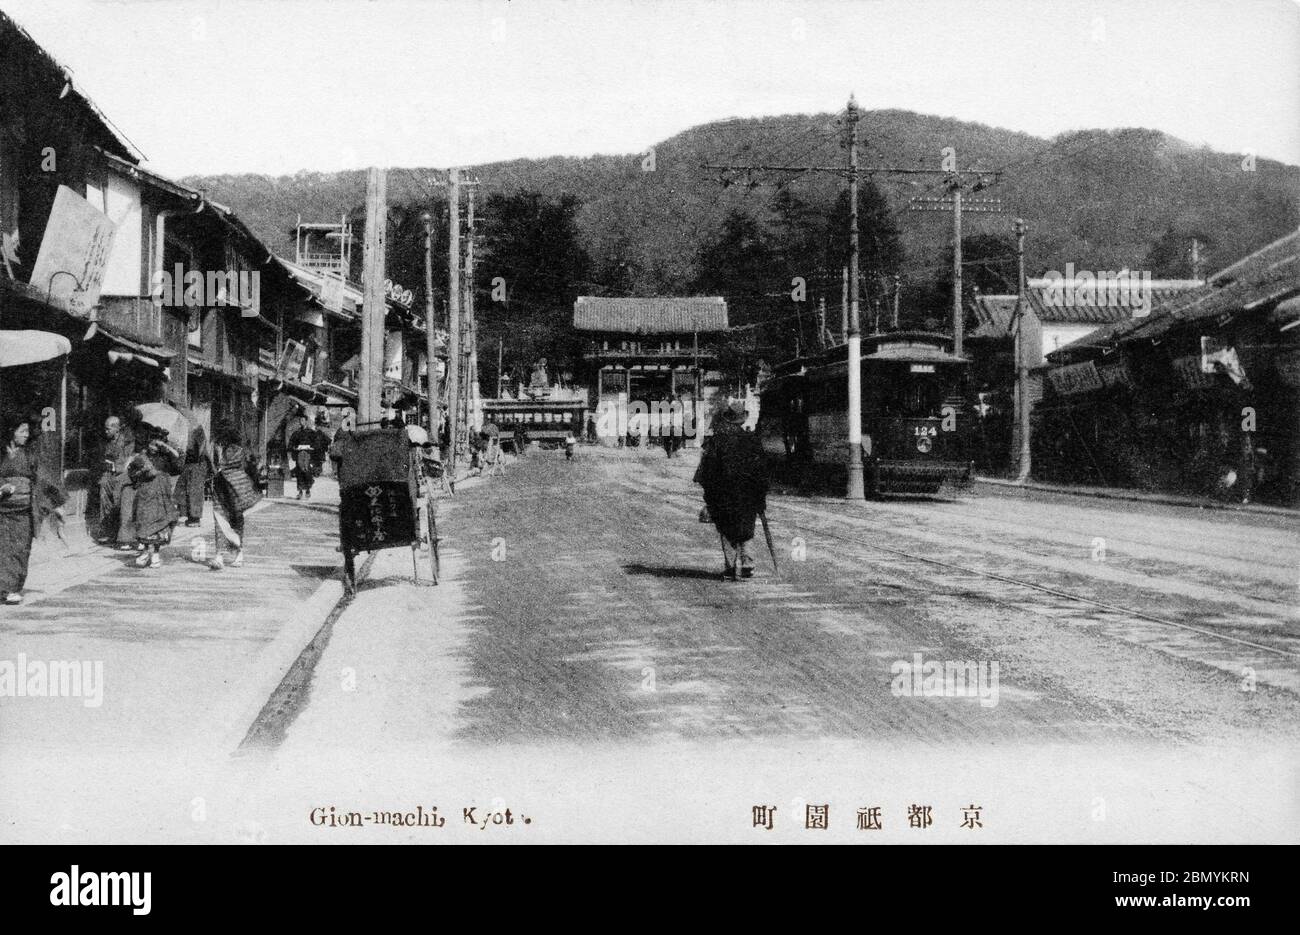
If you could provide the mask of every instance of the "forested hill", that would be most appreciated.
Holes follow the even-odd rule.
[[[1002,180],[977,196],[1000,198],[1008,213],[969,216],[966,233],[1007,233],[1016,215],[1028,221],[1027,264],[1031,275],[1070,264],[1090,269],[1149,268],[1158,276],[1189,275],[1182,244],[1197,236],[1209,272],[1300,226],[1300,167],[1192,146],[1154,130],[1080,130],[1048,140],[1009,130],[903,111],[867,111],[860,126],[863,164],[938,169],[946,146],[955,149],[961,168],[1004,169]],[[578,198],[577,230],[591,260],[592,279],[581,290],[671,294],[685,290],[697,279],[696,261],[701,247],[715,238],[728,211],[740,207],[765,223],[779,181],[812,206],[828,212],[843,181],[830,174],[767,173],[760,175],[702,169],[704,163],[841,164],[846,159],[835,114],[721,121],[693,128],[654,146],[652,166],[645,154],[527,159],[470,167],[486,194],[534,190],[554,198],[566,193]],[[228,175],[190,178],[185,181],[235,209],[272,247],[291,255],[295,219],[325,221],[358,211],[364,200],[365,172],[360,170],[331,173],[301,172],[291,176]],[[905,251],[904,274],[907,280],[933,279],[951,232],[949,214],[906,212],[911,196],[943,194],[930,178],[880,173],[874,177],[894,211]],[[392,169],[388,192],[391,203],[417,206],[431,199],[429,179],[442,174],[438,169]]]

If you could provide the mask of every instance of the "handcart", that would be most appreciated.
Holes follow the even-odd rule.
[[[335,440],[330,456],[339,458],[340,522],[340,545],[344,560],[344,584],[349,595],[356,592],[356,554],[406,546],[411,548],[415,583],[420,584],[419,553],[427,548],[432,584],[438,584],[439,565],[436,505],[423,465],[422,448],[401,428],[377,428],[341,433]]]

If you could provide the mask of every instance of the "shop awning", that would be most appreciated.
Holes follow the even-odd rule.
[[[128,363],[133,362],[156,368],[161,368],[160,361],[149,355],[123,351],[108,351],[108,358],[110,363]]]
[[[126,361],[135,360],[152,366],[159,367],[168,365],[174,356],[174,351],[161,346],[144,344],[114,333],[100,326],[99,334],[114,345],[116,349],[108,351],[110,361],[121,360]]]
[[[1300,295],[1283,301],[1277,305],[1270,316],[1272,323],[1284,331],[1300,326]]]
[[[327,381],[323,381],[317,384],[317,389],[327,394],[326,405],[354,405],[358,399],[358,393],[354,390]]]
[[[12,367],[44,362],[71,353],[71,343],[66,337],[48,332],[32,330],[15,330],[11,331],[0,331],[0,367]]]

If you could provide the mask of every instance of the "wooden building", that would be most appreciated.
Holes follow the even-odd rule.
[[[1257,500],[1300,506],[1300,234],[1297,230],[1208,278],[1205,284],[1158,304],[1149,316],[1106,326],[1049,354],[1044,398],[1034,411],[1034,474],[1040,479],[1174,491],[1240,501]]]

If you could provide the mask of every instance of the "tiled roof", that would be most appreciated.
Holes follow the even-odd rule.
[[[1155,337],[1169,330],[1181,321],[1210,318],[1228,312],[1254,308],[1300,293],[1300,229],[1214,274],[1201,288],[1181,295],[1157,307],[1151,316],[1115,330],[1110,337],[1117,339],[1128,337]]]
[[[1094,302],[1083,301],[1075,294],[1066,302],[1051,294],[1052,290],[1048,286],[1031,284],[1026,290],[1026,304],[1043,324],[1094,324],[1101,326],[1133,319],[1134,307],[1128,304],[1120,304],[1114,296],[1099,295]],[[1017,297],[1013,295],[981,295],[975,297],[970,304],[979,323],[972,337],[997,337],[1006,335],[1015,310]],[[1195,287],[1192,281],[1152,281],[1151,286],[1151,309],[1184,294]]]
[[[726,303],[721,297],[597,297],[583,296],[576,300],[574,308],[574,328],[585,331],[636,333],[641,334],[710,332],[725,330],[728,326]]]
[[[1203,286],[1182,293],[1156,305],[1149,316],[1116,323],[1093,332],[1061,348],[1057,352],[1086,347],[1109,347],[1122,340],[1157,337],[1167,332],[1181,322],[1212,318],[1224,313],[1251,309],[1300,294],[1300,230],[1297,230],[1211,276]]]

